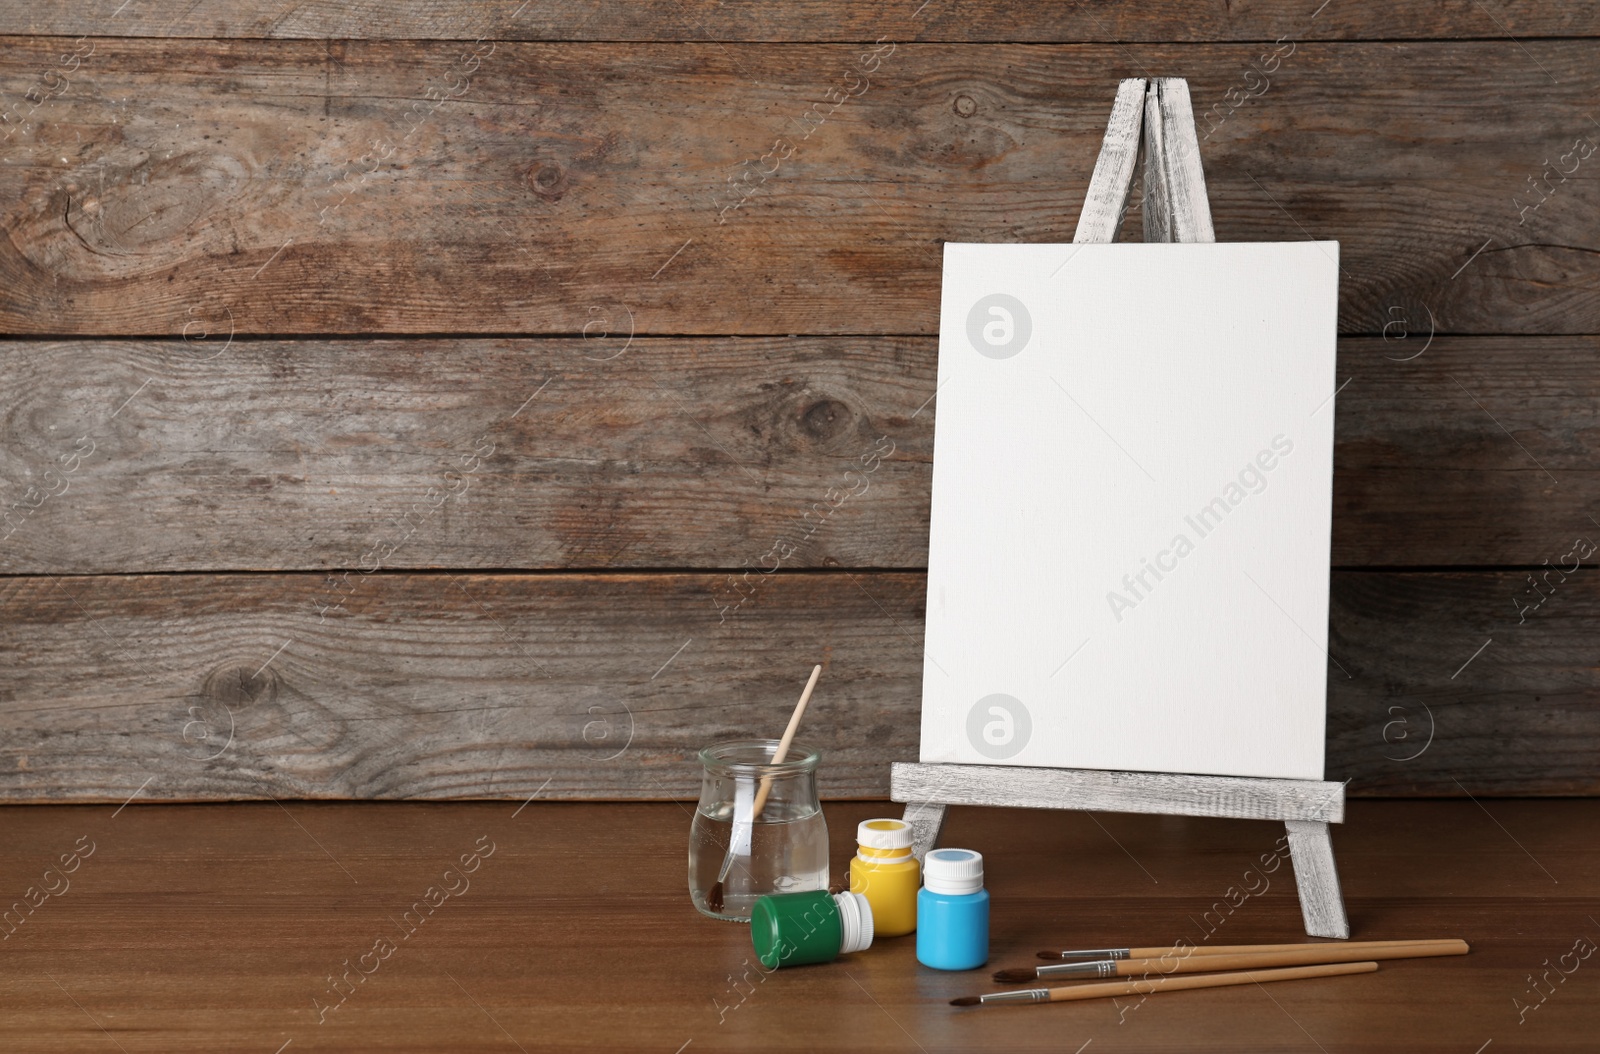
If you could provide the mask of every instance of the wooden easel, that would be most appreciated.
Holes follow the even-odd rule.
[[[894,763],[891,775],[891,799],[907,805],[903,818],[913,826],[917,859],[935,846],[948,805],[1009,806],[1279,820],[1285,824],[1307,934],[1347,939],[1349,933],[1327,825],[1344,821],[1344,785],[1336,782],[1155,773],[951,764]],[[1180,78],[1130,79],[1121,82],[1073,241],[1081,243],[1113,242],[1126,209],[1142,134],[1144,190],[1142,206],[1145,242],[1212,242],[1214,237],[1187,83]]]

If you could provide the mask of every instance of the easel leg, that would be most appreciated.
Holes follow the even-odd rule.
[[[903,817],[904,821],[911,825],[913,833],[913,854],[920,863],[928,851],[936,846],[945,817],[947,805],[925,802],[912,802],[907,804]]]
[[[1328,823],[1319,821],[1285,820],[1306,933],[1323,937],[1348,938],[1349,930],[1334,860]]]

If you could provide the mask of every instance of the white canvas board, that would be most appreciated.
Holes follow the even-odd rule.
[[[920,760],[1313,779],[1324,770],[1338,242],[1289,243],[946,245],[941,312]]]

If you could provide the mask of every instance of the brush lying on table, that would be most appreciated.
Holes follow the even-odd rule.
[[[1081,1000],[1201,988],[1219,987],[1372,972],[1379,968],[1376,962],[1339,963],[1227,973],[1204,974],[1182,977],[1169,977],[1043,988],[1013,990],[950,1000],[953,1006],[971,1006],[994,1003],[1034,1003]]]
[[[1304,943],[1236,945],[1193,945],[1130,947],[1070,950],[1062,951],[1047,950],[1038,952],[1037,957],[1044,960],[1115,960],[1137,958],[1182,957],[1193,955],[1208,955],[1284,951],[1291,951],[1309,947],[1368,947],[1417,945],[1437,943],[1436,939],[1422,940],[1398,940],[1332,943],[1325,945],[1308,945]]]
[[[1246,951],[1253,946],[1217,947],[1202,955],[1184,954],[1184,949],[1172,949],[1162,956],[1064,963],[1055,965],[1001,970],[992,975],[996,982],[1021,983],[1039,979],[1126,977],[1208,972],[1229,969],[1344,963],[1356,961],[1463,955],[1470,950],[1465,941],[1451,940],[1408,942],[1359,942],[1345,945],[1321,944],[1276,946],[1284,950]]]

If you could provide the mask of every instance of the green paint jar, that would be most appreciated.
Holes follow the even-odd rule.
[[[831,895],[824,890],[765,895],[756,899],[751,916],[752,941],[759,960],[765,968],[831,962],[839,956],[866,949],[873,940],[873,918],[870,904],[862,894],[848,892]]]

